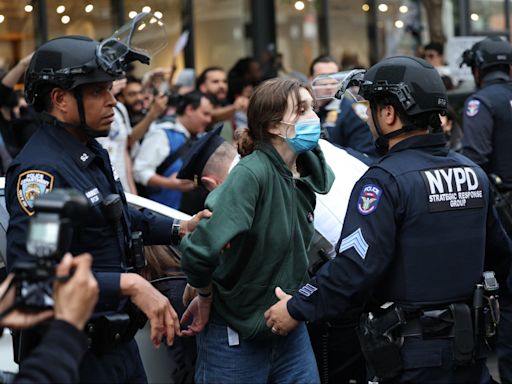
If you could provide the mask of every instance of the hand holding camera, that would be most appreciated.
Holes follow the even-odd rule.
[[[53,316],[57,319],[66,321],[81,330],[91,315],[98,298],[99,291],[97,283],[92,274],[91,269],[92,257],[88,254],[83,254],[73,258],[68,252],[56,268],[56,277],[53,290],[54,309],[38,312],[30,311],[22,307],[16,308],[16,291],[13,284],[14,274],[10,274],[0,286],[0,292],[2,299],[0,303],[0,310],[5,316],[0,316],[0,326],[16,329],[24,329],[29,328]]]

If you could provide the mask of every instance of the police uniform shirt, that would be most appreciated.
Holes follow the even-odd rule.
[[[360,294],[372,292],[378,300],[395,302],[406,308],[417,309],[427,305],[447,304],[456,300],[466,300],[481,277],[486,247],[510,258],[512,247],[502,228],[490,212],[489,185],[483,171],[468,159],[447,149],[442,134],[416,136],[404,140],[393,147],[390,153],[370,168],[356,184],[351,195],[339,244],[339,252],[336,258],[323,266],[312,280],[301,288],[288,302],[287,308],[294,319],[314,321],[337,318],[350,304],[350,300]]]
[[[106,310],[114,309],[119,303],[119,287],[120,273],[126,270],[126,241],[131,231],[142,231],[145,244],[170,244],[173,220],[141,210],[128,207],[119,178],[114,176],[107,153],[96,140],[91,139],[87,146],[81,143],[53,119],[53,123],[45,122],[34,135],[9,167],[6,179],[6,202],[10,217],[7,235],[7,263],[10,270],[16,261],[30,260],[35,257],[28,254],[25,248],[29,218],[34,214],[33,205],[35,198],[56,188],[75,188],[86,196],[90,209],[88,215],[80,227],[75,229],[71,243],[70,252],[74,255],[89,251],[93,257],[93,270],[100,287],[100,296],[99,303]],[[103,201],[109,194],[120,194],[123,205],[123,229],[121,234],[104,216]]]
[[[503,180],[506,187],[512,188],[512,152],[509,147],[512,140],[512,132],[509,128],[512,124],[512,81],[508,75],[499,71],[487,74],[483,80],[483,86],[465,102],[463,117],[462,153],[480,165],[486,172],[498,174]]]
[[[340,146],[354,149],[371,157],[376,157],[375,148],[369,127],[365,122],[359,118],[352,108],[353,102],[344,97],[341,102],[339,111],[335,125],[326,126],[330,141]]]

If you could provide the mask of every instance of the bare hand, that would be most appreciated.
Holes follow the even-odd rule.
[[[190,220],[186,221],[182,221],[180,227],[180,237],[184,237],[183,236],[194,231],[200,221],[204,219],[208,219],[212,216],[212,212],[208,209],[204,209],[193,216]]]
[[[53,317],[53,311],[49,310],[37,313],[29,312],[25,312],[18,309],[15,309],[0,320],[0,327],[6,327],[16,329],[24,329],[29,328],[44,320]],[[9,274],[0,286],[0,297],[3,297],[2,301],[0,303],[0,311],[3,311],[12,306],[15,301],[15,289],[14,285],[10,287],[9,286],[14,276],[13,274]],[[4,296],[4,294],[9,287],[9,292]]]
[[[186,179],[178,179],[177,177],[177,173],[175,173],[169,176],[168,175],[169,184],[169,188],[172,189],[182,192],[188,192],[194,189],[195,189],[196,185],[195,185],[194,181]]]
[[[111,91],[114,96],[118,95],[126,86],[127,82],[127,79],[125,78],[121,79],[120,79],[113,81],[112,88],[112,90]]]
[[[195,288],[191,286],[187,283],[186,287],[185,287],[183,295],[182,300],[184,306],[187,307],[192,300],[197,296],[197,292]]]
[[[162,115],[167,109],[168,103],[168,96],[164,95],[165,94],[161,94],[154,97],[153,102],[148,113],[155,119]]]
[[[174,335],[181,335],[179,323],[177,315],[170,303],[167,297],[164,296],[147,281],[140,276],[132,273],[123,273],[121,276],[121,292],[129,297],[134,304],[145,313],[149,320],[151,328],[151,333],[150,338],[155,347],[159,347],[163,336],[166,336],[168,345],[173,345]]]
[[[82,330],[92,314],[94,307],[97,303],[99,292],[98,284],[91,271],[92,255],[85,253],[73,258],[69,253],[64,256],[56,271],[56,277],[64,277],[71,276],[69,280],[65,282],[55,282],[53,290],[55,318],[66,321],[73,325],[78,329]]]
[[[203,330],[209,319],[210,312],[211,310],[212,298],[204,298],[200,296],[196,296],[192,301],[184,313],[180,321],[182,325],[192,318],[192,324],[187,327],[187,330],[182,331],[182,336],[193,336],[199,333]]]
[[[299,321],[296,320],[291,317],[287,309],[287,303],[291,296],[285,293],[280,287],[276,287],[275,293],[279,301],[267,310],[264,314],[266,322],[267,327],[271,328],[273,333],[280,335],[285,336],[299,325]]]
[[[247,97],[243,96],[238,96],[235,100],[233,104],[236,110],[246,112],[248,107],[249,101],[249,100]]]

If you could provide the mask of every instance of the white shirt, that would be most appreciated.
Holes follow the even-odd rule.
[[[133,171],[135,181],[143,185],[147,185],[149,179],[156,174],[156,170],[170,154],[171,150],[168,138],[164,129],[171,129],[175,131],[182,132],[187,138],[191,137],[189,132],[178,120],[176,123],[168,122],[153,122],[147,132],[134,160]]]
[[[355,184],[366,171],[368,166],[342,149],[325,140],[321,139],[319,143],[324,155],[326,161],[333,171],[335,178],[334,182],[328,194],[324,195],[320,194],[316,195],[317,199],[316,206],[314,213],[314,227],[320,236],[315,236],[313,243],[317,240],[320,241],[317,237],[323,237],[333,248],[325,249],[330,257],[334,257],[335,253],[334,248],[339,239],[352,190]],[[311,248],[315,249],[315,244],[312,244]]]
[[[129,116],[125,106],[121,102],[117,102],[116,106],[114,109],[114,117],[108,137],[97,138],[97,141],[108,151],[112,167],[117,173],[125,191],[130,191],[128,183],[128,179],[125,158],[125,153],[127,149],[128,136],[131,132],[132,128],[130,124]]]

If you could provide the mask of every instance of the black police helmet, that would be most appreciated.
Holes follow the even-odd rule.
[[[491,36],[493,37],[488,37],[474,44],[472,48],[463,52],[461,66],[465,64],[471,67],[476,67],[482,70],[492,66],[506,64],[512,64],[512,47],[507,41],[497,36]]]
[[[41,109],[41,96],[54,86],[67,90],[71,90],[81,85],[98,82],[112,81],[123,76],[123,71],[119,69],[106,72],[101,66],[97,57],[98,42],[87,37],[81,36],[63,36],[44,43],[34,54],[29,65],[25,78],[25,98],[29,104],[34,104],[37,109]]]
[[[365,99],[370,100],[378,95],[391,94],[395,96],[403,107],[406,115],[412,116],[427,112],[437,112],[441,113],[447,110],[447,100],[446,89],[442,80],[436,69],[433,66],[422,59],[406,56],[397,56],[384,59],[368,69],[361,84],[360,93]]]

